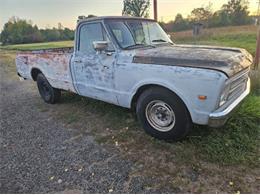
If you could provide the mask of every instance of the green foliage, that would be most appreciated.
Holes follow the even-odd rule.
[[[173,23],[173,31],[180,31],[189,29],[190,26],[188,21],[187,20],[183,18],[181,14],[177,14]]]
[[[126,15],[138,17],[143,17],[147,18],[149,15],[150,0],[124,0],[124,5],[122,13],[122,15]]]
[[[212,27],[227,26],[232,24],[231,18],[230,18],[228,13],[226,13],[228,12],[224,10],[220,10],[216,12],[215,12],[212,17],[210,21],[209,22],[209,26]]]
[[[200,157],[208,160],[212,162],[218,162],[222,164],[229,164],[246,163],[250,162],[252,166],[256,166],[259,160],[256,154],[259,146],[260,120],[260,96],[250,95],[244,102],[237,111],[232,117],[226,125],[222,128],[217,129],[196,127],[193,132],[195,135],[190,136],[189,142],[196,145],[199,150]]]
[[[223,11],[227,13],[227,15],[230,19],[232,25],[241,25],[248,24],[249,20],[250,20],[249,17],[248,4],[246,1],[242,0],[229,0],[229,2],[228,3],[223,5],[222,8]]]
[[[206,26],[208,26],[208,22],[212,16],[212,11],[211,13],[210,9],[201,7],[202,8],[197,8],[193,9],[190,16],[189,17],[190,22],[192,23],[196,23],[198,22],[204,24]]]
[[[21,20],[17,18],[13,17],[4,25],[4,28],[1,34],[1,35],[0,39],[3,44],[14,43],[22,43],[35,42],[39,42],[43,40],[41,34],[40,34],[37,26],[36,25],[34,26],[25,20]]]
[[[193,9],[191,13],[188,17],[187,19],[184,19],[181,14],[177,14],[174,21],[172,21],[166,24],[162,22],[163,28],[167,31],[180,31],[184,30],[191,29],[194,23],[201,23],[206,27],[217,27],[234,25],[242,25],[249,24],[253,23],[253,19],[249,16],[248,5],[247,1],[241,0],[229,0],[228,3],[223,5],[221,9],[213,13],[211,7],[211,3],[209,6],[205,7],[201,7]]]
[[[74,37],[74,31],[67,28],[63,29],[62,28],[61,23],[59,29],[54,28],[52,29],[39,30],[37,26],[35,25],[33,26],[31,22],[14,17],[12,17],[4,26],[4,27],[1,33],[0,40],[1,41],[3,45],[10,44],[32,43],[37,42],[55,41],[62,40],[72,40]]]

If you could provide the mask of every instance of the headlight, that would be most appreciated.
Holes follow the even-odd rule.
[[[228,99],[229,91],[230,91],[230,87],[228,84],[223,91],[220,97],[219,107],[220,106],[221,106],[225,104]]]

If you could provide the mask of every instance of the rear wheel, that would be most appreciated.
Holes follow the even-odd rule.
[[[39,92],[42,98],[46,103],[53,104],[59,101],[61,96],[61,90],[59,89],[53,88],[45,77],[42,73],[39,73],[37,76],[37,84]]]
[[[189,113],[185,105],[182,101],[177,95],[170,91],[166,89],[158,87],[154,87],[149,89],[142,93],[138,100],[136,108],[138,118],[146,132],[154,137],[159,139],[170,140],[179,140],[185,137],[189,131],[191,126],[191,122]]]

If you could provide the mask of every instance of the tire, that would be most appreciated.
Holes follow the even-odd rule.
[[[177,141],[183,139],[188,133],[191,127],[191,122],[190,115],[185,105],[181,99],[177,95],[170,91],[166,89],[159,87],[153,87],[148,89],[141,94],[137,102],[136,108],[137,116],[145,131],[152,136],[156,138],[165,140],[170,141],[170,140]]]
[[[61,94],[61,90],[59,89],[53,88],[48,81],[45,76],[41,73],[40,72],[37,76],[37,84],[40,95],[45,102],[50,104],[54,104],[60,100]]]

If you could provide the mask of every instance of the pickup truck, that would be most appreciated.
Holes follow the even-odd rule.
[[[245,49],[210,46],[186,45],[175,45],[155,20],[130,17],[95,17],[93,18],[82,18],[78,20],[75,35],[75,41],[74,48],[66,48],[18,52],[16,59],[17,72],[20,78],[36,81],[40,95],[45,102],[53,104],[59,100],[61,95],[61,90],[67,90],[83,96],[92,98],[135,110],[137,116],[145,131],[156,138],[167,140],[181,140],[192,127],[192,123],[217,127],[224,125],[232,112],[250,92],[250,81],[249,76],[250,66],[253,62],[251,55]]]

